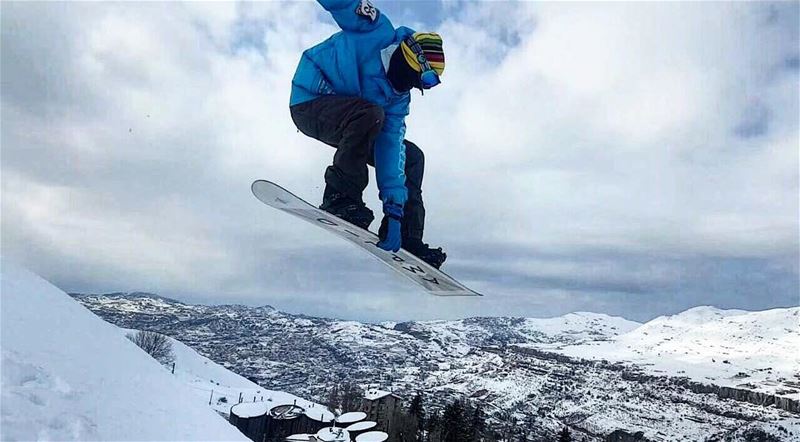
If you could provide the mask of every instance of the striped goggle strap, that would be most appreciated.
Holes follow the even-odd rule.
[[[410,48],[415,55],[417,60],[420,64],[422,72],[429,71],[434,71],[427,59],[419,43],[411,37],[409,35],[404,41],[406,45]]]

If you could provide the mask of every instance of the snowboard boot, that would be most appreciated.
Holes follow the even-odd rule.
[[[446,253],[439,247],[434,249],[420,239],[416,238],[403,238],[402,243],[402,248],[424,261],[438,270],[445,261],[447,257]]]
[[[357,201],[341,193],[334,191],[329,187],[326,187],[323,198],[323,202],[318,208],[368,231],[369,226],[374,219],[373,212],[361,201]]]
[[[429,264],[438,270],[448,257],[441,247],[434,249],[427,244],[422,242],[421,238],[411,237],[407,236],[407,232],[402,232],[402,248]],[[383,239],[388,228],[385,217],[379,229],[379,237]]]

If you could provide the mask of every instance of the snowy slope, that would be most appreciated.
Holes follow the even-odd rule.
[[[64,293],[41,278],[4,260],[0,264],[0,285],[2,293],[0,308],[2,365],[0,440],[247,440],[242,434],[206,405],[199,404],[192,389],[174,378],[156,361],[122,336],[118,328],[101,320]]]
[[[393,329],[407,333],[423,339],[438,343],[450,353],[465,354],[476,346],[491,346],[513,344],[535,344],[540,347],[565,345],[590,341],[602,341],[630,331],[641,325],[640,323],[604,314],[577,312],[558,317],[548,318],[480,317],[457,320],[424,321],[395,324]]]
[[[194,350],[177,340],[170,338],[175,359],[175,377],[182,382],[191,387],[198,404],[208,406],[210,400],[212,408],[221,413],[228,414],[231,406],[237,403],[241,394],[242,402],[266,402],[268,407],[285,404],[296,404],[318,415],[323,416],[325,420],[332,420],[335,416],[325,407],[288,393],[266,389],[199,354]],[[127,334],[136,330],[121,329]]]
[[[722,310],[712,307],[697,307],[676,315],[657,318],[610,341],[587,343],[567,347],[562,350],[567,355],[585,358],[632,362],[649,367],[649,371],[689,377],[700,382],[710,382],[723,386],[741,386],[750,390],[785,396],[796,400],[800,399],[797,388],[800,377],[800,307],[777,309],[760,312],[749,312],[737,310]]]

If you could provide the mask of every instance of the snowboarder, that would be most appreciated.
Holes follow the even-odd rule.
[[[368,164],[375,167],[380,199],[383,205],[383,217],[379,231],[379,248],[396,252],[401,247],[438,269],[448,256],[439,248],[432,248],[422,241],[425,215],[421,192],[424,169],[424,154],[417,145],[405,139],[405,117],[409,114],[410,90],[415,87],[421,91],[438,86],[444,67],[444,56],[441,37],[434,33],[419,33],[406,27],[394,28],[390,20],[367,0],[317,0],[328,11],[342,30],[321,43],[304,51],[292,82],[290,109],[292,120],[302,133],[336,148],[332,165],[325,170],[325,187],[321,209],[367,230],[374,218],[373,212],[363,203],[362,194],[368,183]]]

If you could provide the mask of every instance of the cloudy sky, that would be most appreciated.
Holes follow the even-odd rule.
[[[552,316],[572,311],[596,311],[642,320],[700,305],[752,309],[798,305],[798,108],[800,3],[563,3],[440,1],[374,2],[395,24],[442,33],[448,62],[441,86],[422,97],[415,91],[406,135],[426,151],[425,195],[428,218],[425,240],[449,252],[444,269],[487,297],[444,299],[424,295],[357,249],[328,234],[262,205],[250,194],[249,183],[258,178],[274,180],[317,204],[321,198],[323,168],[331,161],[333,150],[296,132],[288,115],[290,81],[302,51],[338,30],[317,2],[201,3],[2,3],[2,255],[27,266],[69,292],[150,291],[189,302],[269,304],[285,311],[370,321],[464,317],[478,315]],[[365,195],[369,205],[378,212],[377,189],[371,184]]]

